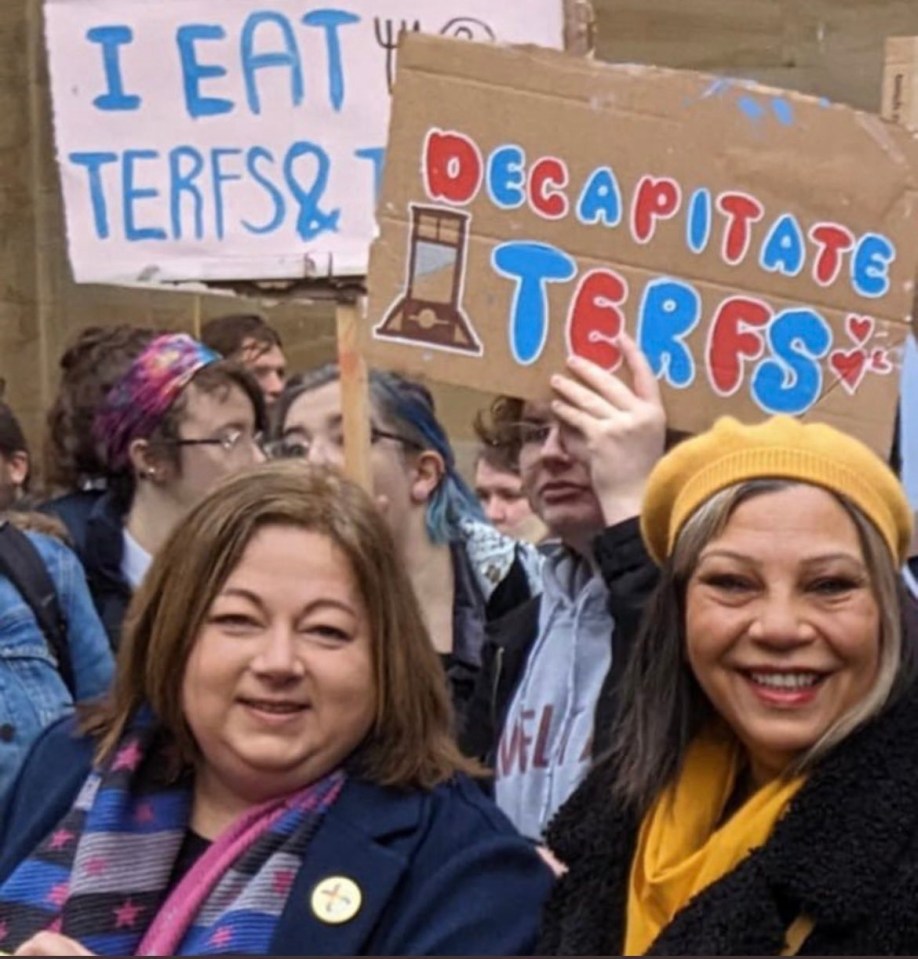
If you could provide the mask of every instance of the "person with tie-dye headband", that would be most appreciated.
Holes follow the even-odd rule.
[[[84,543],[83,556],[92,592],[110,639],[116,646],[127,602],[141,581],[154,554],[180,519],[220,478],[263,460],[259,438],[265,422],[263,399],[255,381],[242,367],[227,361],[186,334],[165,333],[153,339],[143,348],[109,391],[94,416],[93,435],[107,472],[107,491],[94,506],[79,539]]]

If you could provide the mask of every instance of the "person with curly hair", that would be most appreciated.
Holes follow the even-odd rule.
[[[66,358],[71,388],[52,412],[52,433],[64,454],[61,465],[75,481],[104,479],[104,491],[82,489],[47,506],[67,523],[85,566],[96,604],[113,646],[117,646],[126,605],[142,580],[154,555],[173,527],[219,478],[264,459],[260,445],[266,419],[261,392],[251,375],[239,365],[224,359],[186,334],[122,331],[113,339],[87,333]],[[116,357],[109,358],[105,376],[89,377],[86,364],[104,342],[121,348]],[[68,436],[68,425],[72,424],[76,436]]]

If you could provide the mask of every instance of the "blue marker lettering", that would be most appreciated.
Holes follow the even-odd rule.
[[[509,323],[509,343],[512,356],[520,365],[530,365],[538,360],[544,349],[548,335],[548,303],[546,283],[569,281],[576,273],[576,263],[569,255],[552,245],[534,242],[513,241],[497,245],[492,251],[491,262],[496,272],[516,281]]]
[[[797,276],[802,270],[805,259],[805,250],[804,237],[797,219],[791,214],[785,214],[775,222],[763,244],[760,257],[760,265],[762,269],[771,272],[779,272],[788,276]]]
[[[337,232],[340,213],[338,209],[325,213],[319,207],[327,185],[331,160],[325,150],[313,143],[306,141],[298,141],[289,150],[285,159],[284,170],[286,180],[293,197],[300,207],[297,223],[297,232],[301,239],[310,240],[324,232]],[[315,157],[317,168],[312,187],[305,191],[295,175],[295,162],[305,156]]]
[[[822,392],[822,369],[818,360],[825,356],[831,346],[832,334],[829,325],[820,314],[810,309],[788,309],[777,315],[768,330],[769,345],[774,358],[760,362],[751,380],[752,399],[765,411],[774,414],[782,413],[794,415],[803,413],[814,404]]]
[[[109,239],[110,233],[104,189],[101,176],[101,169],[105,164],[117,162],[118,158],[117,154],[108,152],[69,153],[68,160],[75,165],[86,167],[88,176],[90,197],[93,213],[95,231],[98,239]]]
[[[360,159],[369,160],[373,165],[374,197],[378,199],[381,189],[385,163],[385,158],[386,152],[384,147],[368,147],[359,149],[355,151],[355,156]]]
[[[242,150],[238,148],[214,148],[211,152],[211,168],[215,209],[216,236],[220,239],[225,238],[225,209],[223,185],[225,183],[242,180],[241,174],[224,171],[222,164],[223,158],[242,155]]]
[[[710,239],[712,226],[712,197],[710,191],[706,188],[699,188],[692,195],[689,205],[689,210],[686,233],[687,244],[694,253],[699,254],[705,250]]]
[[[257,71],[265,68],[286,67],[290,72],[292,106],[300,106],[304,97],[304,78],[296,40],[290,23],[282,14],[263,11],[250,14],[244,25],[241,38],[241,59],[249,108],[254,115],[261,114],[261,105],[256,78]],[[279,28],[284,49],[280,51],[259,53],[255,52],[255,34],[260,26],[271,23]]]
[[[697,290],[689,284],[669,278],[651,280],[646,286],[639,309],[637,339],[656,376],[663,379],[674,387],[683,388],[690,386],[695,381],[695,365],[691,352],[683,341],[699,323],[701,315],[701,301]]]
[[[203,239],[204,231],[203,221],[204,201],[202,193],[195,182],[204,170],[204,158],[198,150],[186,144],[172,149],[169,154],[170,179],[171,187],[170,202],[172,233],[173,239],[182,239],[184,235],[182,224],[182,197],[187,194],[191,199],[194,218],[194,237],[199,240]],[[186,160],[190,162],[190,168],[186,169],[183,164]]]
[[[135,165],[138,161],[158,159],[160,154],[153,150],[126,150],[123,154],[122,167],[123,203],[125,234],[127,240],[133,242],[152,240],[165,240],[167,235],[164,229],[157,227],[138,227],[135,218],[135,202],[144,199],[154,199],[160,195],[156,188],[139,188],[135,186]]]
[[[855,290],[864,297],[877,298],[884,296],[889,290],[889,267],[896,257],[895,247],[886,237],[873,233],[867,233],[860,240],[851,259],[852,280]]]
[[[507,210],[519,208],[525,202],[525,186],[526,180],[524,151],[518,145],[507,145],[494,150],[489,159],[487,169],[486,186],[492,202],[497,208]]]
[[[120,47],[132,43],[134,38],[132,30],[127,26],[111,26],[91,28],[86,35],[88,41],[101,45],[107,91],[93,100],[94,107],[106,111],[133,111],[139,109],[142,102],[140,96],[125,93],[120,61]]]
[[[259,235],[270,233],[278,229],[285,220],[286,210],[284,195],[277,187],[257,166],[257,162],[263,160],[273,165],[275,161],[273,154],[264,147],[256,146],[249,150],[246,159],[246,166],[251,176],[269,195],[274,205],[274,213],[272,218],[262,226],[257,226],[245,220],[242,221],[242,226],[252,234]]]
[[[329,85],[330,100],[335,111],[339,113],[345,103],[345,88],[341,54],[340,37],[338,31],[339,27],[360,22],[360,17],[354,13],[331,9],[311,11],[302,18],[304,25],[317,27],[325,30],[328,59]]]
[[[622,204],[619,186],[613,170],[607,166],[596,169],[592,174],[582,190],[577,206],[577,217],[583,224],[594,224],[601,223],[609,227],[617,226],[621,222]]]
[[[200,24],[180,27],[176,35],[181,60],[186,110],[192,119],[230,113],[234,107],[233,101],[223,98],[202,96],[200,83],[205,79],[225,76],[227,72],[223,66],[202,64],[198,62],[196,44],[200,40],[223,40],[227,34],[221,26]]]

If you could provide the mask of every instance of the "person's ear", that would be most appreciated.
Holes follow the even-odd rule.
[[[8,474],[11,484],[17,488],[21,489],[25,485],[29,475],[30,469],[30,461],[29,454],[25,451],[15,451],[7,458],[8,470]]]
[[[139,438],[131,441],[128,448],[128,454],[133,475],[139,479],[145,479],[155,482],[162,479],[163,465],[156,456],[148,440]]]
[[[411,468],[411,500],[416,503],[427,503],[441,482],[446,472],[444,460],[440,454],[432,450],[424,450],[416,456]]]

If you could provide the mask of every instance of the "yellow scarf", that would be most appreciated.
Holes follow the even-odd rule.
[[[625,955],[644,955],[660,932],[694,896],[735,868],[751,850],[764,844],[788,803],[804,782],[802,776],[789,782],[778,778],[755,792],[726,822],[718,826],[733,790],[740,765],[740,750],[730,733],[718,726],[706,730],[689,746],[682,770],[674,782],[666,787],[643,819],[630,875]]]

